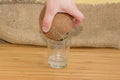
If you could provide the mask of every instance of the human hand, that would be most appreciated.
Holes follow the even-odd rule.
[[[45,15],[43,21],[42,29],[44,32],[48,32],[50,30],[51,26],[53,20],[55,15],[59,12],[67,13],[71,15],[71,17],[72,15],[74,19],[73,22],[73,27],[75,27],[79,26],[82,21],[83,21],[84,17],[84,15],[79,11],[74,2],[74,0],[47,0],[45,5],[46,7]]]

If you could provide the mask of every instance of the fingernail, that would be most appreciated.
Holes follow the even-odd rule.
[[[44,32],[48,32],[49,31],[48,27],[44,26],[42,27],[44,28],[42,28]]]

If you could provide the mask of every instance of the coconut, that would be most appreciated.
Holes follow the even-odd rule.
[[[73,17],[70,15],[66,13],[57,13],[54,17],[54,19],[53,19],[51,27],[49,31],[48,32],[44,32],[42,31],[44,35],[48,38],[53,40],[60,41],[66,39],[70,34],[72,30],[73,26]],[[41,12],[39,22],[40,20],[39,24],[40,22],[40,27],[42,28],[43,19],[45,14],[45,7],[44,7]]]

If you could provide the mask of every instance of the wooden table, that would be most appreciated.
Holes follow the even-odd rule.
[[[61,69],[53,69],[48,66],[47,61],[47,50],[45,47],[33,46],[20,45],[4,44],[0,44],[0,80],[120,80],[120,50],[107,48],[72,48],[70,53],[69,56],[69,62],[68,67]]]

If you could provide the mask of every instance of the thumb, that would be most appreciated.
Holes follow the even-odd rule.
[[[55,12],[51,12],[48,10],[47,9],[43,20],[42,30],[45,32],[48,32],[50,30],[52,23],[53,20],[56,13]]]

